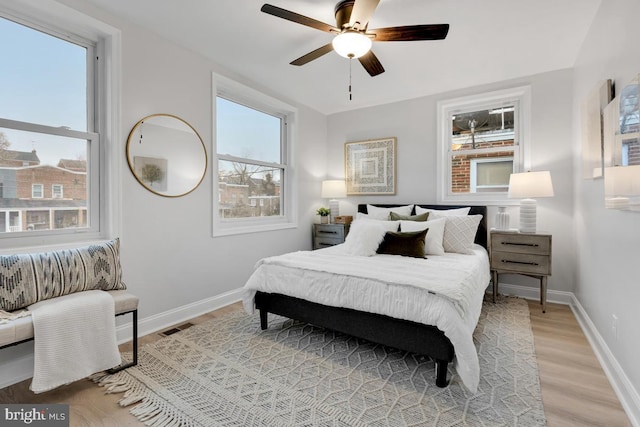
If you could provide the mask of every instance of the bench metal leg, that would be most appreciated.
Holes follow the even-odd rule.
[[[138,324],[137,309],[130,312],[121,313],[118,315],[123,315],[128,313],[132,313],[133,333],[132,341],[133,351],[133,361],[126,364],[122,364],[116,367],[112,368],[107,371],[110,375],[118,372],[129,367],[137,365],[138,361]]]

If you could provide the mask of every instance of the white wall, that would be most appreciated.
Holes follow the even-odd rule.
[[[577,266],[577,284],[574,292],[586,312],[630,383],[635,387],[635,412],[640,416],[640,403],[637,399],[640,388],[640,365],[637,358],[640,353],[640,334],[638,330],[640,323],[640,286],[638,264],[640,260],[640,213],[604,209],[603,180],[583,180],[581,173],[579,107],[581,102],[600,80],[613,79],[617,88],[621,88],[640,72],[640,63],[638,31],[638,18],[640,14],[640,3],[636,0],[609,0],[603,1],[580,52],[575,66],[574,113],[576,136],[574,141],[575,153],[575,215]],[[619,318],[618,337],[614,335],[612,328],[612,318],[614,314]]]
[[[286,99],[280,99],[298,108],[297,127],[298,136],[293,147],[295,162],[293,169],[298,187],[298,227],[285,230],[212,238],[213,181],[211,169],[212,153],[212,71],[224,75],[226,70],[214,62],[173,44],[130,23],[105,13],[79,0],[61,1],[122,31],[122,72],[121,133],[117,141],[121,164],[121,258],[124,280],[129,290],[140,298],[139,316],[142,322],[166,312],[218,296],[241,288],[251,273],[257,260],[267,256],[303,249],[311,249],[311,225],[315,219],[314,208],[320,205],[320,183],[326,170],[326,116]],[[184,197],[172,198],[161,197],[148,191],[137,182],[127,166],[125,148],[127,135],[138,120],[153,113],[167,113],[179,116],[192,125],[202,137],[208,153],[210,162],[206,177],[197,189]],[[0,387],[27,377],[21,370],[30,363],[31,343],[0,351]],[[253,87],[271,96],[278,97],[261,87]],[[161,318],[154,325],[162,324]]]
[[[551,170],[556,197],[538,200],[538,229],[553,233],[553,274],[548,281],[550,290],[572,291],[575,283],[572,216],[572,120],[572,70],[562,70],[510,81],[410,100],[386,105],[331,115],[328,120],[328,174],[333,177],[344,178],[344,143],[354,141],[393,136],[397,137],[397,194],[393,196],[369,196],[351,197],[341,203],[341,214],[354,214],[358,203],[402,203],[406,202],[427,203],[436,201],[437,101],[530,84],[532,92],[531,164],[532,170]],[[537,280],[518,276],[502,275],[499,281],[540,288]],[[519,210],[516,205],[507,208],[511,215],[511,225],[517,227]],[[497,208],[493,206],[489,208],[488,220],[491,227]]]

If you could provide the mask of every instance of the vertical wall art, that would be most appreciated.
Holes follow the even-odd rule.
[[[611,79],[599,82],[597,86],[592,90],[582,104],[581,109],[582,139],[583,163],[583,179],[598,178],[603,177],[603,111],[613,98],[613,87]]]
[[[345,172],[348,195],[392,195],[396,193],[396,137],[356,142],[345,143]]]

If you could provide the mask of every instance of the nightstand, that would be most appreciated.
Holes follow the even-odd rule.
[[[540,279],[540,302],[544,314],[546,310],[547,276],[551,275],[551,260],[552,238],[551,234],[533,233],[523,233],[508,231],[490,230],[490,267],[492,271],[493,287],[493,299],[495,303],[498,291],[498,277],[499,273],[520,274]]]
[[[313,224],[313,248],[314,250],[336,245],[344,242],[349,230],[349,224]]]

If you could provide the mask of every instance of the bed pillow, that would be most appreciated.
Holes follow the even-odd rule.
[[[376,252],[379,254],[397,255],[418,258],[425,258],[425,238],[428,233],[428,228],[421,231],[411,232],[386,232],[386,233]]]
[[[418,231],[426,228],[430,229],[426,236],[425,243],[425,253],[428,255],[444,255],[445,251],[443,245],[443,241],[445,228],[446,218],[441,218],[423,222],[407,221],[400,221],[400,229],[402,232],[413,231]]]
[[[409,205],[396,207],[386,208],[377,207],[369,204],[367,204],[367,212],[369,217],[373,219],[384,220],[389,220],[389,216],[390,212],[394,212],[398,214],[407,216],[411,214],[413,209],[413,205]]]
[[[90,245],[78,248],[48,252],[0,256],[0,309],[10,311],[26,307],[37,302],[76,292],[91,290],[117,290],[126,289],[122,276],[119,253],[119,238],[109,241]]]
[[[391,221],[396,220],[417,221],[427,221],[429,217],[429,213],[427,212],[422,214],[416,215],[404,215],[398,214],[394,212],[390,212],[389,217]]]
[[[375,254],[387,231],[397,231],[400,223],[393,221],[387,221],[364,219],[361,218],[354,220],[350,227],[349,232],[346,237],[343,249],[346,254],[362,256],[371,256]]]
[[[430,213],[430,217],[433,219],[440,217],[457,216],[463,216],[468,214],[471,208],[467,207],[451,209],[434,209],[422,208],[416,205],[416,214],[426,213]]]
[[[483,216],[481,215],[468,215],[466,216],[450,216],[446,217],[443,245],[445,252],[465,254],[473,254],[472,249],[478,227]]]

